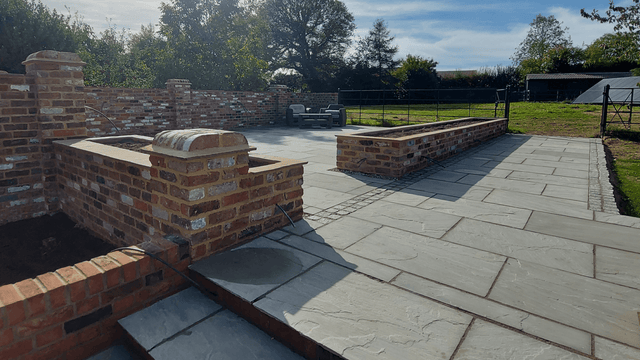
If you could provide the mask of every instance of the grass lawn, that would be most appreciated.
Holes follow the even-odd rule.
[[[601,105],[579,105],[559,103],[517,102],[511,104],[509,127],[509,132],[525,134],[576,137],[598,137],[601,112]],[[494,104],[442,104],[438,106],[431,105],[413,105],[409,108],[405,105],[384,106],[384,116],[382,106],[356,107],[347,107],[347,124],[377,126],[395,126],[447,120],[464,117],[494,117]],[[603,141],[613,157],[613,170],[617,179],[617,187],[623,202],[624,213],[631,216],[640,217],[640,110],[638,115],[633,115],[631,131],[624,130],[620,125],[611,125]],[[615,109],[609,108],[609,120],[613,117]],[[629,115],[623,115],[626,121]]]

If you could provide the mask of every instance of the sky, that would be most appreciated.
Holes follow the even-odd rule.
[[[401,0],[342,0],[354,16],[356,25],[355,39],[366,36],[376,19],[380,18],[384,20],[399,49],[397,59],[409,54],[433,59],[438,62],[436,70],[469,70],[500,65],[505,67],[513,62],[509,59],[526,36],[532,21],[539,14],[546,16],[552,15],[570,29],[565,32],[571,36],[574,46],[586,46],[604,34],[613,32],[613,24],[600,24],[581,17],[579,9],[584,8],[589,12],[596,8],[603,14],[608,6],[608,0],[557,0],[553,1],[545,0],[489,0],[483,1],[471,0],[435,1]],[[161,0],[41,0],[45,5],[65,14],[76,12],[98,33],[106,29],[109,25],[129,29],[133,32],[139,32],[141,25],[159,24]],[[616,5],[628,6],[632,0],[616,1]]]

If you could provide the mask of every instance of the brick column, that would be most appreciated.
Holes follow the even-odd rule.
[[[165,83],[175,110],[175,121],[172,127],[174,129],[187,129],[192,127],[192,112],[191,108],[192,104],[191,99],[191,84],[189,80],[183,79],[170,79]]]
[[[42,179],[44,183],[44,196],[48,212],[57,211],[59,207],[56,191],[56,167],[52,142],[58,140],[86,137],[84,98],[84,84],[82,68],[85,64],[77,54],[46,50],[31,54],[23,63],[26,68],[26,75],[33,79],[37,112],[36,117],[38,124],[40,153],[42,153]]]

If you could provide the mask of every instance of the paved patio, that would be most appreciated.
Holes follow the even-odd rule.
[[[506,135],[417,173],[395,181],[331,171],[335,166],[335,133],[356,131],[356,127],[327,129],[276,129],[243,131],[257,153],[306,160],[304,186],[305,220],[230,251],[193,264],[192,269],[332,351],[348,359],[640,359],[640,219],[617,215],[608,181],[602,144],[599,140],[516,135]]]

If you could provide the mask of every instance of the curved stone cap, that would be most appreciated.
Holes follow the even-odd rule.
[[[30,54],[27,58],[23,63],[24,64],[33,61],[45,61],[68,62],[85,64],[81,59],[76,53],[55,51],[53,50],[43,50]]]
[[[154,138],[150,150],[168,155],[180,157],[190,157],[225,153],[246,150],[255,150],[255,147],[250,147],[244,135],[232,131],[205,129],[191,129],[187,130],[168,130],[158,133]]]

